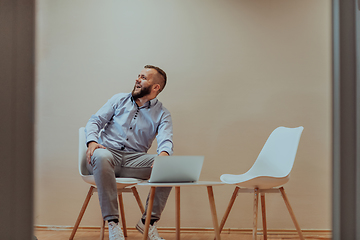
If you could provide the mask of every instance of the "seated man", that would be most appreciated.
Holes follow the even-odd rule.
[[[172,139],[173,133],[171,116],[169,112],[156,97],[164,88],[166,84],[166,73],[158,67],[146,65],[136,79],[134,88],[131,93],[120,93],[113,96],[96,114],[92,115],[85,128],[88,149],[87,154],[88,169],[94,176],[98,189],[98,193],[103,219],[109,223],[109,240],[125,239],[119,224],[119,215],[117,198],[116,177],[129,177],[146,179],[150,177],[152,166],[155,156],[146,154],[156,136],[157,140],[157,153],[161,156],[167,156],[173,154],[173,143]],[[159,220],[172,187],[156,188],[154,203],[151,218],[151,225],[149,231],[149,240],[155,240],[161,239],[158,234],[155,222]],[[136,228],[143,234],[148,200],[145,211]]]

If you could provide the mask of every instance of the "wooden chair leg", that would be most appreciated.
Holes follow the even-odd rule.
[[[257,238],[257,226],[258,212],[258,208],[259,190],[260,189],[256,188],[254,190],[254,203],[253,210],[254,214],[253,225],[253,240],[256,240]]]
[[[118,196],[119,203],[120,213],[122,224],[124,236],[127,237],[127,231],[125,215],[124,209],[124,205],[123,200],[122,193],[119,193]]]
[[[227,208],[221,221],[219,228],[219,229],[220,234],[222,230],[228,217],[234,203],[237,196],[238,192],[240,188],[237,185],[230,200]]]
[[[140,209],[141,213],[144,213],[145,211],[144,207],[141,200],[137,190],[135,186],[131,187],[133,194],[137,202]]]
[[[287,197],[286,195],[283,187],[280,187],[279,189],[284,200],[286,206],[289,212],[293,222],[295,226],[301,240],[305,240],[304,239],[302,232],[298,223],[296,219],[293,211],[291,207]]]
[[[265,193],[261,193],[261,199],[262,215],[263,231],[263,236],[264,240],[267,240],[267,230],[266,219],[266,215],[265,198]]]
[[[105,220],[102,220],[102,223],[100,233],[100,240],[104,240],[105,225]]]
[[[87,207],[91,197],[93,194],[95,187],[93,186],[91,186],[86,197],[82,207],[80,211],[79,215],[74,226],[71,234],[69,240],[72,240],[74,237],[79,225]]]

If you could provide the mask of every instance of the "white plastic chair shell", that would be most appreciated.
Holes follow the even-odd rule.
[[[228,174],[223,174],[220,178],[222,182],[229,184],[234,184],[243,187],[264,189],[276,187],[284,184],[289,181],[289,177],[293,166],[301,134],[304,128],[302,126],[295,128],[278,127],[273,131],[266,142],[252,167],[245,173],[240,175]]]

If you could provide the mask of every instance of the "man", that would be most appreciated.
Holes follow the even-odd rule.
[[[156,97],[165,87],[167,78],[165,72],[160,68],[147,64],[137,77],[132,93],[120,93],[113,96],[96,114],[92,115],[85,128],[88,149],[87,153],[88,169],[94,176],[97,187],[103,219],[109,223],[109,240],[125,239],[119,224],[119,215],[117,198],[116,177],[131,177],[143,179],[149,179],[155,155],[146,154],[156,136],[158,146],[157,150],[158,156],[167,156],[173,154],[172,127],[172,122],[170,113]],[[149,231],[149,240],[157,240],[161,239],[158,234],[156,224],[164,208],[171,189],[166,187],[156,189],[154,204],[151,217],[151,225]],[[148,200],[145,211],[136,228],[143,234]]]

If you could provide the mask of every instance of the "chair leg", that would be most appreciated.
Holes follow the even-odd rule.
[[[267,230],[266,219],[266,215],[265,198],[265,193],[261,193],[261,199],[262,215],[263,231],[263,236],[264,240],[267,240]]]
[[[141,200],[137,190],[135,186],[131,187],[133,194],[137,202],[140,209],[141,213],[144,213],[145,211],[144,207]]]
[[[100,233],[100,240],[104,240],[104,236],[105,226],[105,220],[102,219],[102,223]]]
[[[228,206],[222,219],[219,227],[219,232],[221,233],[222,230],[228,217],[234,203],[237,196],[238,192],[240,188],[237,185],[230,200]]]
[[[253,240],[256,240],[257,238],[257,226],[258,212],[258,208],[259,190],[260,189],[256,188],[254,190],[254,204],[253,209],[254,213],[253,228]]]
[[[296,219],[293,211],[291,207],[287,197],[286,195],[283,187],[280,187],[279,189],[284,200],[286,206],[289,212],[293,222],[296,228],[298,233],[301,240],[305,240],[304,239],[302,232],[298,223]]]
[[[127,237],[127,230],[125,217],[124,206],[123,200],[122,193],[119,193],[118,196],[120,211],[121,218],[123,229],[124,236]]]
[[[93,194],[95,187],[93,186],[91,186],[86,197],[82,207],[80,211],[79,215],[74,226],[71,234],[69,240],[71,240],[73,239],[81,221],[87,207],[91,197]]]

